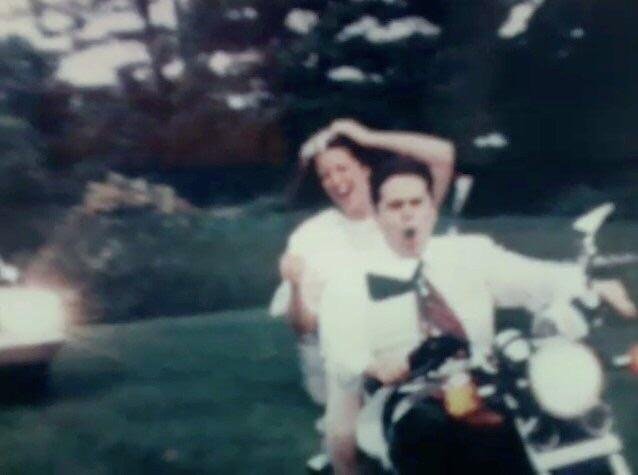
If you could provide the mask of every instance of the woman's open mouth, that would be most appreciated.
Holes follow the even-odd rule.
[[[334,193],[336,197],[339,201],[347,201],[350,196],[351,196],[353,189],[351,186],[347,185],[343,185],[336,188]]]

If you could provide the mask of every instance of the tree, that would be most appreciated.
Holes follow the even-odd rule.
[[[0,42],[0,89],[3,93],[0,97],[0,201],[4,204],[17,204],[30,201],[41,195],[45,160],[43,152],[43,141],[35,128],[47,122],[39,116],[39,106],[44,84],[51,69],[44,58],[40,56],[27,44],[18,40]]]
[[[492,0],[484,2],[453,0],[427,2],[370,0],[358,2],[334,2],[309,6],[307,2],[290,2],[297,10],[297,26],[286,38],[279,58],[282,69],[281,89],[290,137],[297,144],[336,116],[350,115],[376,127],[409,128],[437,133],[452,139],[456,143],[460,168],[477,176],[479,185],[470,204],[476,211],[548,211],[553,197],[575,183],[599,186],[621,180],[615,171],[620,164],[632,164],[638,143],[632,129],[638,116],[636,76],[634,45],[638,36],[633,26],[638,16],[638,5],[632,1],[596,2],[592,0]],[[315,18],[311,28],[303,28],[303,19]],[[502,199],[504,189],[508,190],[508,200]]]

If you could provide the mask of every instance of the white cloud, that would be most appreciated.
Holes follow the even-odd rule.
[[[299,34],[307,34],[316,26],[319,21],[319,17],[313,10],[293,9],[286,16],[284,23],[287,28],[292,31]]]
[[[263,91],[255,91],[247,93],[232,93],[225,96],[226,105],[231,109],[236,110],[241,110],[258,108],[263,100],[269,98],[269,94]]]
[[[46,9],[39,18],[39,22],[43,29],[51,33],[63,33],[73,28],[74,22],[70,16],[52,9]]]
[[[584,29],[580,27],[571,30],[570,33],[571,38],[576,39],[582,39],[585,35],[586,34]]]
[[[511,8],[507,19],[500,27],[497,34],[502,38],[508,39],[513,38],[525,32],[528,28],[529,23],[536,12],[543,4],[545,0],[527,0],[522,3],[517,4]]]
[[[62,52],[69,51],[72,47],[72,41],[67,35],[45,36],[41,32],[37,27],[32,17],[25,16],[12,19],[0,19],[0,38],[7,38],[13,36],[21,37],[30,43],[36,49],[49,52]]]
[[[217,51],[211,55],[208,61],[208,66],[210,70],[219,76],[225,76],[241,74],[252,66],[259,63],[263,60],[262,54],[255,50],[249,50],[243,52],[235,53],[231,53],[221,50]]]
[[[107,11],[111,12],[118,11],[128,11],[132,9],[132,4],[130,0],[111,0],[107,2],[100,5],[100,10],[105,12]]]
[[[133,11],[128,11],[106,12],[95,14],[88,22],[76,35],[77,38],[84,41],[98,41],[106,39],[110,36],[125,33],[138,32],[144,30],[144,24],[142,18]]]
[[[245,7],[241,8],[236,8],[228,10],[225,15],[226,18],[232,21],[249,20],[254,20],[258,18],[258,13],[256,9],[252,7]]]
[[[45,6],[51,6],[55,7],[60,5],[65,6],[69,5],[70,1],[70,0],[38,0],[40,1],[38,2]],[[71,0],[72,4],[80,4],[80,6],[86,6],[92,1],[90,0]]]
[[[331,80],[337,82],[349,82],[360,83],[369,82],[379,83],[383,81],[382,77],[378,74],[367,74],[360,69],[352,66],[341,66],[327,71],[327,77]]]
[[[378,28],[380,25],[378,19],[371,16],[367,15],[362,17],[358,20],[344,27],[341,32],[337,35],[336,39],[341,42],[346,41],[354,37],[361,36],[365,36],[368,31]]]
[[[507,139],[502,133],[498,132],[492,132],[485,135],[475,137],[474,142],[473,141],[475,147],[480,148],[501,148],[505,147],[510,143]]]
[[[150,58],[144,45],[137,41],[126,41],[112,40],[106,43],[90,47],[66,56],[61,60],[56,76],[59,80],[68,82],[78,87],[99,87],[116,85],[118,81],[117,73],[120,68],[137,63],[150,63]]]
[[[162,72],[165,77],[170,80],[174,80],[178,78],[183,74],[184,68],[184,62],[179,59],[175,59],[162,67]]]
[[[151,23],[157,26],[161,26],[171,30],[177,29],[177,16],[175,10],[174,5],[172,0],[158,0],[150,5],[149,14]]]
[[[0,3],[0,17],[17,15],[29,13],[30,9],[30,4],[28,0],[3,0]]]
[[[357,21],[346,26],[336,37],[337,41],[343,42],[355,37],[361,36],[375,44],[388,43],[402,40],[416,34],[427,37],[434,37],[440,35],[441,29],[420,16],[410,16],[393,20],[384,25],[380,24],[379,20],[374,17],[366,15],[361,18]]]
[[[328,71],[327,75],[330,80],[338,82],[365,82],[368,76],[361,70],[357,68],[350,66],[342,66],[340,67],[334,68]]]
[[[150,66],[146,65],[145,65],[134,69],[132,76],[138,81],[146,81],[150,79],[152,75],[152,70]]]

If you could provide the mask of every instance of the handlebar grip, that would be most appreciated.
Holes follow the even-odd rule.
[[[364,392],[368,395],[372,395],[381,388],[383,387],[383,383],[377,379],[372,377],[365,377],[363,382],[363,386]]]
[[[464,350],[467,351],[468,346],[467,342],[455,337],[447,335],[434,338],[429,338],[425,341],[409,355],[408,360],[411,369],[420,373],[434,369],[441,365],[447,359]]]

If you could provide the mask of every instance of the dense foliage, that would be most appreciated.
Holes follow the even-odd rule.
[[[278,281],[277,258],[285,246],[286,236],[303,215],[292,213],[278,213],[274,203],[261,201],[244,208],[231,207],[212,212],[183,215],[166,215],[141,211],[134,211],[102,215],[88,215],[76,210],[56,229],[48,243],[33,260],[27,270],[27,281],[59,286],[78,293],[70,298],[80,314],[80,321],[115,321],[171,314],[185,314],[267,303]]]
[[[422,130],[451,138],[457,147],[459,170],[474,174],[477,182],[468,206],[470,215],[525,212],[575,215],[604,200],[615,200],[621,217],[637,217],[638,140],[632,130],[638,120],[638,62],[636,56],[638,5],[634,0],[435,0],[426,2],[401,0],[93,0],[11,0],[17,9],[0,8],[0,220],[6,230],[0,236],[0,254],[19,264],[28,263],[32,251],[46,243],[31,267],[34,273],[65,281],[80,290],[89,318],[127,319],[134,315],[189,312],[265,302],[276,283],[276,259],[297,216],[259,205],[222,219],[214,213],[217,206],[252,200],[266,192],[280,193],[296,161],[295,150],[308,135],[337,116],[352,116],[373,127]],[[201,213],[166,215],[142,212],[91,214],[66,210],[81,201],[88,181],[101,181],[113,170],[174,186],[178,194],[205,209]]]
[[[20,109],[44,140],[46,159],[60,167],[82,163],[83,170],[113,168],[146,175],[159,172],[170,181],[174,173],[182,193],[209,204],[229,192],[235,200],[251,189],[260,191],[282,187],[281,175],[250,174],[252,165],[282,169],[294,162],[297,146],[307,135],[336,116],[353,116],[372,126],[424,130],[452,138],[458,147],[460,168],[479,177],[479,186],[471,205],[475,212],[527,211],[576,213],[582,193],[620,200],[624,214],[634,214],[637,141],[632,130],[638,116],[638,69],[635,50],[638,5],[632,0],[491,0],[483,2],[436,0],[429,2],[398,0],[327,1],[323,0],[141,0],[57,1],[37,0],[25,14],[43,31],[33,41],[52,61],[38,65],[39,77],[48,74],[47,81],[24,81]],[[246,167],[245,180],[252,184],[235,191],[211,186],[198,177],[201,170],[225,167]],[[91,75],[78,65],[89,64],[93,56],[96,72]],[[113,57],[120,59],[99,75]],[[557,204],[557,197],[575,205]]]
[[[3,93],[0,97],[0,201],[4,203],[8,201],[20,203],[31,201],[41,193],[43,166],[45,158],[43,141],[37,130],[39,109],[39,99],[47,73],[46,63],[24,42],[17,40],[0,44],[0,89]]]

